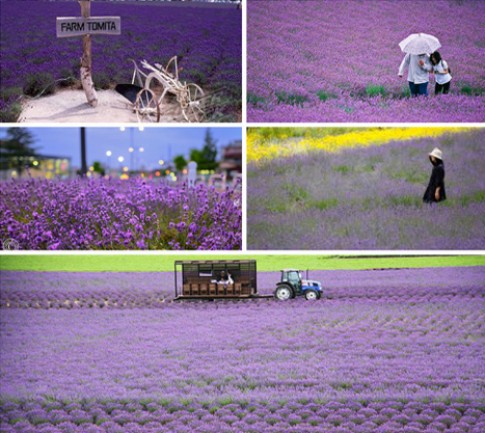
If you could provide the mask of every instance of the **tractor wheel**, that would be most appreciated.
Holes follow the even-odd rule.
[[[306,290],[304,295],[306,300],[318,300],[319,298],[319,294],[316,290],[310,289],[308,290]]]
[[[287,286],[281,286],[277,288],[275,292],[275,297],[279,300],[287,300],[293,297],[293,294],[291,288]]]

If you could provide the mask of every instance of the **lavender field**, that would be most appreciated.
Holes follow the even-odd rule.
[[[173,184],[167,181],[157,182],[134,178],[126,181],[113,179],[71,180],[14,180],[2,183],[0,194],[0,240],[13,240],[19,249],[67,250],[74,249],[126,249],[223,250],[240,249],[242,244],[241,226],[242,222],[241,198],[240,191],[229,189],[221,193],[213,187],[200,184],[192,189],[183,184]]]
[[[248,165],[248,249],[327,249],[331,250],[370,249],[454,249],[461,250],[482,249],[485,244],[485,222],[482,217],[485,212],[485,182],[482,174],[485,161],[483,145],[485,131],[479,129],[436,138],[426,138],[404,142],[399,141],[380,146],[343,150],[339,153],[315,152]],[[447,200],[439,205],[423,205],[422,198],[432,169],[427,155],[436,146],[443,150],[446,173]]]
[[[300,1],[292,0],[273,1],[259,0],[248,0],[247,84],[249,122],[481,122],[485,121],[483,92],[485,88],[482,60],[484,56],[485,38],[482,22],[485,11],[485,3],[477,1],[441,0],[373,0],[369,1],[347,0]],[[410,34],[421,32],[438,36],[442,46],[439,50],[452,70],[451,94],[434,97],[434,77],[430,81],[428,98],[409,98],[407,71],[402,79],[398,77],[398,69],[404,55],[397,44]]]
[[[300,299],[284,303],[273,300],[203,303],[172,303],[172,273],[70,273],[1,271],[0,336],[2,359],[0,366],[0,431],[5,433],[202,432],[327,432],[331,433],[376,432],[480,433],[485,427],[484,372],[484,267],[354,271],[312,271],[311,277],[322,281],[326,291],[322,300],[311,303]],[[272,290],[277,273],[260,273],[257,280],[264,293]],[[103,303],[85,302],[80,297],[102,299]]]
[[[214,121],[236,121],[241,108],[241,65],[242,47],[241,12],[234,7],[206,7],[186,5],[176,7],[167,3],[128,4],[123,2],[104,2],[94,1],[91,12],[93,16],[121,16],[122,36],[93,36],[93,79],[97,88],[106,88],[115,83],[130,83],[133,67],[130,58],[139,61],[145,59],[152,63],[166,64],[171,57],[177,55],[182,68],[181,79],[197,83],[207,91],[218,95],[218,111]],[[17,1],[1,1],[1,39],[0,78],[1,84],[0,105],[1,121],[16,121],[12,118],[19,109],[19,99],[23,93],[36,94],[46,87],[50,93],[54,90],[54,80],[60,80],[57,85],[72,86],[79,76],[79,62],[82,52],[81,38],[57,39],[55,30],[56,16],[80,16],[79,2]]]

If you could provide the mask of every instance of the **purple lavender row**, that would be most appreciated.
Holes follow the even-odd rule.
[[[0,271],[2,286],[0,293],[0,308],[35,308],[39,309],[60,308],[159,308],[175,297],[173,273],[73,273]],[[485,271],[483,267],[437,269],[433,268],[368,271],[310,271],[308,276],[323,282],[324,291],[323,300],[352,303],[361,302],[421,302],[481,299],[485,298],[485,290],[481,281],[485,276]],[[263,294],[272,294],[279,277],[278,272],[258,272],[258,291]],[[402,291],[402,281],[410,281],[414,282],[406,291]],[[241,308],[248,303],[241,302]],[[428,281],[433,274],[433,282]]]
[[[307,1],[303,3],[290,0],[274,1],[248,0],[248,59],[248,121],[255,122],[448,122],[484,121],[483,102],[484,79],[479,59],[483,57],[483,27],[480,20],[485,13],[483,2],[465,2],[433,0],[426,2],[419,0],[401,1]],[[407,80],[397,76],[399,66],[404,55],[397,44],[408,35],[417,32],[424,32],[437,36],[443,45],[439,50],[452,69],[451,94],[441,97],[410,99]],[[448,32],[449,28],[460,28],[459,32]],[[431,94],[434,81],[428,86]]]
[[[304,302],[297,302],[278,308],[255,304],[252,308],[234,308],[222,305],[158,310],[108,310],[102,314],[93,309],[78,311],[54,310],[2,310],[2,399],[33,398],[62,399],[167,398],[176,402],[185,399],[201,402],[229,398],[234,401],[253,400],[259,401],[398,400],[463,400],[480,401],[483,397],[483,337],[480,326],[484,318],[484,302],[465,303],[406,305],[370,305],[366,308],[349,305],[327,305],[323,303],[310,307]]]
[[[2,396],[20,398],[44,396],[62,398],[169,398],[177,401],[186,397],[198,402],[227,396],[236,401],[248,399],[266,400],[401,399],[425,401],[429,399],[480,399],[483,391],[483,333],[481,329],[485,312],[484,299],[455,296],[423,302],[403,302],[399,299],[385,298],[380,302],[307,302],[303,300],[288,302],[269,302],[175,304],[162,309],[100,310],[96,309],[62,310],[2,309],[1,357]],[[403,280],[400,290],[405,293],[412,284]],[[464,279],[460,288],[467,288],[471,282]]]
[[[357,149],[351,149],[335,154],[323,152],[275,160],[268,164],[250,164],[248,168],[248,247],[258,249],[395,249],[482,249],[485,244],[485,221],[481,216],[485,211],[485,180],[481,173],[485,159],[483,148],[484,130],[474,130],[452,135]],[[427,155],[433,147],[440,147],[445,153],[447,201],[438,205],[424,205],[422,199],[429,177],[430,166]]]
[[[412,269],[378,271],[312,271],[309,276],[321,279],[335,295],[341,290],[343,298],[310,303],[304,300],[231,303],[169,303],[163,308],[57,310],[2,309],[0,317],[0,431],[6,433],[60,433],[213,432],[308,432],[353,433],[376,432],[481,433],[485,426],[485,401],[483,397],[483,370],[485,302],[483,298],[483,267]],[[66,295],[83,292],[77,289],[93,283],[93,293],[102,293],[108,284],[124,293],[148,294],[155,286],[166,287],[169,274],[114,274],[46,273],[2,271],[2,292],[35,293],[38,285],[40,294],[50,293],[48,283],[66,285]],[[262,273],[258,281],[268,285],[276,273]],[[371,297],[354,298],[352,292],[363,293],[369,290]],[[427,291],[429,298],[412,298]],[[379,302],[372,298],[377,292],[383,295]]]
[[[103,433],[108,432],[153,433],[157,432],[166,433],[191,432],[195,431],[236,433],[243,432],[297,432],[366,433],[371,432],[436,433],[445,431],[451,433],[479,433],[485,425],[483,405],[468,402],[454,403],[437,402],[429,403],[396,401],[363,403],[357,401],[316,403],[295,403],[277,402],[257,403],[253,402],[235,403],[227,399],[208,404],[198,404],[187,401],[183,403],[145,399],[140,401],[92,401],[80,403],[46,402],[6,402],[1,405],[0,430],[4,433],[28,433],[32,432],[51,433]]]
[[[257,105],[248,104],[247,113],[248,120],[252,122],[271,122],[314,123],[328,122],[343,123],[370,122],[368,123],[391,122],[438,123],[443,122],[484,122],[483,107],[483,96],[477,97],[450,94],[445,96],[418,100],[409,98],[388,100],[382,97],[376,97],[360,100],[347,96],[319,103],[296,106],[269,101],[263,108]]]
[[[239,195],[235,191],[218,192],[214,188],[203,185],[190,189],[183,185],[174,186],[162,183],[147,182],[140,179],[125,181],[98,179],[86,181],[82,180],[54,181],[32,179],[28,181],[12,181],[3,184],[0,194],[0,238],[16,240],[21,249],[202,249],[241,249],[241,211]]]

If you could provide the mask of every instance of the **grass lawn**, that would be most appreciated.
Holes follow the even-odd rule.
[[[275,255],[260,253],[245,254],[233,253],[207,254],[138,254],[134,255],[125,253],[104,255],[90,254],[74,255],[65,253],[61,255],[55,254],[28,254],[24,255],[10,254],[0,254],[0,270],[33,271],[78,272],[145,272],[172,271],[175,260],[210,260],[233,259],[256,259],[258,271],[277,271],[284,268],[298,268],[304,270],[358,270],[365,269],[398,268],[449,267],[460,266],[485,266],[485,256],[475,255],[463,256],[388,256],[384,257],[368,256],[333,256],[318,254],[309,254],[299,255],[293,254]]]

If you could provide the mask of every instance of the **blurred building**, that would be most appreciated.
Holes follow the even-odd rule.
[[[55,178],[66,178],[70,176],[71,158],[67,157],[51,156],[47,155],[25,156],[8,156],[2,155],[0,158],[0,179],[5,180],[19,177],[19,170],[23,178],[27,177],[52,179]]]
[[[236,140],[226,146],[222,150],[222,155],[219,166],[219,171],[225,174],[227,179],[231,179],[241,173],[242,173],[242,140]]]

